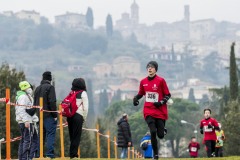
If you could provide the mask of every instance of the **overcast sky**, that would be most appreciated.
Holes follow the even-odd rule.
[[[149,25],[153,24],[155,22],[160,22],[164,21],[168,22],[172,22],[180,20],[183,18],[184,9],[184,5],[190,5],[190,17],[191,21],[196,20],[212,18],[216,19],[218,21],[222,21],[224,20],[233,22],[240,23],[240,0],[135,0],[139,6],[139,17],[140,23],[145,23]],[[94,27],[104,25],[106,18],[107,14],[111,14],[113,19],[114,25],[116,20],[120,19],[122,13],[125,12],[130,13],[130,7],[134,0],[0,0],[0,12],[6,11],[10,10],[16,12],[22,10],[34,10],[39,13],[43,16],[49,18],[50,22],[54,22],[54,16],[64,14],[68,11],[69,12],[79,13],[86,14],[87,8],[90,7],[92,8],[94,16]]]

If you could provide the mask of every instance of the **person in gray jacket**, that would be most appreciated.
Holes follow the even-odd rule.
[[[18,123],[22,137],[19,144],[18,153],[18,159],[21,160],[30,160],[34,158],[36,153],[38,149],[38,131],[36,125],[36,124],[39,120],[35,113],[30,110],[32,110],[29,106],[33,106],[33,102],[32,93],[33,91],[30,83],[26,81],[23,81],[19,83],[20,91],[17,91],[16,100],[16,104],[17,104],[15,108],[16,120]]]

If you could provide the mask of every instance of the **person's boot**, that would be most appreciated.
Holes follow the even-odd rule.
[[[152,158],[158,160],[158,155],[154,155],[154,158]]]
[[[210,155],[213,157],[215,157],[215,152],[214,152]]]

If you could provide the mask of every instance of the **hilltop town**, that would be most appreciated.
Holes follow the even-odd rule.
[[[107,91],[110,100],[118,90],[121,90],[121,100],[131,99],[137,91],[140,78],[146,75],[145,70],[146,61],[151,60],[157,60],[160,64],[159,74],[165,76],[169,84],[173,97],[188,98],[190,89],[194,89],[194,94],[198,102],[204,97],[209,95],[208,89],[213,88],[218,88],[228,84],[225,76],[228,72],[226,69],[229,63],[229,56],[231,43],[236,41],[235,53],[238,58],[240,55],[240,24],[233,23],[225,21],[219,22],[213,19],[202,19],[195,21],[191,21],[190,6],[188,5],[183,6],[182,20],[171,23],[163,22],[157,22],[150,26],[143,23],[139,23],[139,12],[141,12],[141,7],[134,1],[130,6],[130,13],[123,13],[120,19],[116,20],[113,28],[116,33],[120,33],[124,40],[133,37],[134,40],[148,48],[145,52],[141,54],[141,58],[136,58],[137,53],[134,55],[125,53],[124,55],[119,54],[110,59],[104,58],[93,63],[90,67],[91,74],[85,74],[85,76],[93,80],[94,86],[94,92],[96,96],[105,90]],[[66,14],[55,16],[55,22],[50,24],[54,29],[69,30],[83,32],[105,32],[104,26],[97,28],[92,28],[88,26],[85,14],[79,13],[66,12]],[[6,17],[13,17],[22,20],[30,20],[36,25],[40,25],[43,23],[49,23],[47,18],[42,16],[36,11],[29,11],[24,10],[14,13],[11,11],[3,11],[0,15]],[[69,63],[65,65],[66,72],[75,75],[79,73],[84,76],[83,70],[85,69],[83,65]],[[29,66],[25,65],[22,68],[29,71]],[[53,69],[58,72],[56,79],[60,77],[58,69]],[[212,67],[213,70],[205,68],[207,66]],[[4,60],[8,61],[8,57]],[[52,67],[44,67],[52,69]]]

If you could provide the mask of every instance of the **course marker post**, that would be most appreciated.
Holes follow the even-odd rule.
[[[40,97],[40,112],[39,110],[40,118],[40,122],[39,125],[40,123],[39,129],[40,127],[40,158],[43,158],[43,97]]]
[[[64,138],[63,127],[62,117],[63,119],[61,112],[62,114],[62,107],[63,106],[59,105],[59,114],[60,112],[59,117],[59,122],[60,136],[61,151],[61,159],[64,159],[64,139],[63,136]]]
[[[11,142],[10,144],[11,140],[10,135],[11,135],[10,128],[11,127],[10,124],[10,89],[8,88],[6,88],[6,159],[9,160],[11,159]]]
[[[97,131],[98,129],[97,136],[97,146],[98,158],[100,158],[100,144],[99,131],[99,125],[97,123]]]

